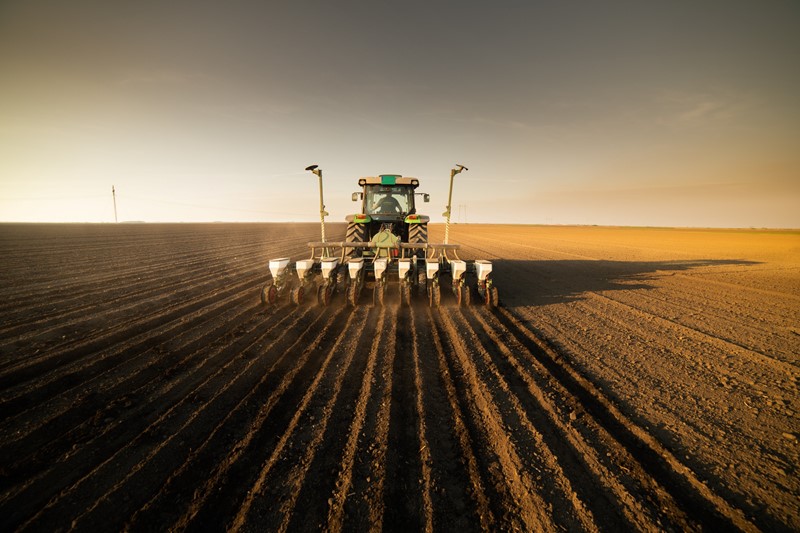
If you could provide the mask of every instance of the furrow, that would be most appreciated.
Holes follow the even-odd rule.
[[[424,531],[433,532],[433,515],[432,486],[433,480],[431,468],[432,463],[431,450],[425,416],[425,405],[428,400],[422,378],[420,345],[418,331],[413,314],[410,314],[409,329],[411,336],[411,355],[413,366],[413,374],[416,414],[418,422],[417,433],[419,437],[419,452],[421,466],[422,494],[422,505],[424,516]]]
[[[52,421],[71,409],[81,406],[88,395],[96,395],[101,391],[109,395],[114,388],[119,388],[122,396],[130,389],[119,387],[125,384],[137,389],[139,385],[157,377],[160,371],[171,372],[174,359],[189,347],[201,348],[204,340],[208,342],[241,327],[246,318],[251,316],[260,308],[252,306],[252,296],[242,292],[220,300],[214,308],[201,308],[178,321],[167,322],[163,327],[152,330],[150,336],[126,347],[120,351],[121,364],[101,370],[94,375],[79,380],[75,374],[51,375],[49,380],[43,379],[33,388],[27,387],[0,403],[0,413],[5,417],[0,426],[0,435],[6,443],[18,440],[47,425],[50,438],[54,435]],[[174,346],[180,346],[179,352],[175,350]]]
[[[559,491],[571,496],[582,529],[618,530],[622,529],[653,530],[661,527],[659,516],[662,506],[654,504],[649,521],[638,502],[645,483],[634,484],[629,480],[632,460],[621,466],[623,451],[613,442],[610,448],[597,433],[598,429],[583,430],[586,420],[578,421],[584,414],[580,401],[551,378],[546,368],[542,367],[524,346],[517,342],[508,330],[488,313],[471,313],[467,321],[475,332],[482,333],[475,341],[493,359],[493,371],[500,387],[514,398],[511,402],[519,412],[518,419],[510,427],[522,427],[532,436],[546,467],[552,470],[543,478],[557,482]],[[678,514],[682,526],[686,524],[682,515]],[[500,352],[492,356],[488,353],[496,350]],[[587,438],[583,438],[582,433],[588,433]],[[541,469],[532,464],[534,470]]]
[[[741,369],[751,361],[726,350],[714,350],[688,336],[677,346],[664,341],[675,336],[674,331],[642,328],[637,320],[625,320],[615,305],[601,309],[578,302],[579,314],[595,326],[590,331],[575,329],[569,320],[558,326],[546,325],[547,335],[557,339],[559,344],[602,389],[636,425],[644,427],[714,493],[748,516],[758,517],[758,527],[772,530],[780,521],[758,510],[765,507],[779,507],[793,501],[794,488],[786,477],[786,470],[793,462],[791,454],[782,454],[780,438],[752,449],[759,462],[738,464],[739,458],[726,447],[697,446],[698,443],[726,441],[729,445],[746,447],[769,433],[779,436],[786,424],[768,406],[769,398],[781,394],[791,397],[795,376],[774,372],[766,368]],[[636,404],[648,404],[648,417],[640,417]],[[623,333],[616,338],[595,333],[616,330]],[[731,465],[736,465],[736,476],[731,476]],[[631,344],[632,348],[621,347],[619,342]],[[652,360],[659,364],[642,364]],[[733,424],[742,426],[732,431]],[[684,376],[679,382],[675,376]]]
[[[294,326],[284,329],[265,347],[259,347],[252,356],[264,361],[266,366],[260,373],[260,380],[247,391],[235,405],[227,409],[219,422],[203,434],[203,441],[194,446],[178,468],[168,473],[159,491],[143,498],[138,509],[134,509],[125,529],[148,530],[158,524],[174,522],[173,529],[184,529],[188,521],[204,508],[207,501],[228,482],[237,477],[232,471],[251,454],[261,448],[262,429],[271,415],[282,413],[280,406],[292,403],[292,398],[286,399],[300,374],[315,372],[313,356],[338,320],[328,312],[318,313],[312,310],[315,317],[298,332]],[[173,503],[176,499],[189,502],[185,508],[176,508]]]
[[[393,369],[396,356],[396,322],[385,315],[370,348],[370,355],[374,352],[377,356],[372,381],[373,396],[367,402],[362,438],[358,440],[358,451],[354,457],[351,479],[351,489],[344,494],[342,517],[344,521],[343,530],[380,530],[386,528],[384,498],[387,482],[387,451],[389,447],[390,419],[394,381]],[[328,526],[333,528],[333,524],[329,519]]]
[[[454,429],[457,436],[462,458],[468,472],[470,486],[469,493],[473,500],[476,507],[476,514],[482,530],[498,529],[497,519],[490,505],[487,486],[482,478],[479,464],[469,429],[465,420],[466,414],[461,407],[458,394],[454,380],[447,362],[447,355],[450,351],[450,344],[445,344],[446,338],[435,323],[433,313],[430,308],[426,308],[428,325],[430,325],[433,343],[436,353],[439,372],[443,379],[444,385],[453,416]]]
[[[343,530],[345,512],[344,507],[353,484],[356,454],[361,447],[362,453],[366,452],[359,444],[365,425],[368,409],[368,402],[377,400],[372,395],[372,385],[376,380],[376,368],[378,357],[378,352],[384,341],[384,326],[386,322],[386,309],[381,309],[377,322],[378,326],[372,341],[367,360],[367,366],[363,374],[358,400],[355,407],[355,416],[349,428],[347,440],[342,456],[341,465],[334,484],[335,489],[330,506],[327,513],[327,529],[332,532],[337,533]]]
[[[336,494],[341,488],[337,483],[338,474],[346,468],[346,446],[350,436],[357,440],[360,433],[349,434],[356,421],[358,403],[363,397],[363,385],[369,362],[368,356],[375,344],[372,339],[379,339],[386,335],[386,328],[393,328],[393,321],[387,320],[386,308],[368,308],[366,322],[344,332],[349,340],[339,348],[342,352],[336,373],[332,373],[317,396],[295,432],[298,436],[293,439],[288,457],[302,456],[300,460],[292,459],[276,464],[270,476],[276,482],[283,479],[294,480],[288,487],[284,484],[280,506],[274,497],[262,497],[255,502],[249,516],[260,517],[250,524],[250,529],[258,529],[259,524],[273,521],[269,518],[277,512],[276,521],[281,520],[279,530],[290,531],[322,527],[329,512],[335,506]],[[326,394],[332,395],[326,402],[321,402]],[[352,491],[345,491],[344,498],[353,495]]]
[[[231,311],[218,317],[219,324],[170,352],[144,352],[151,355],[150,360],[137,367],[121,369],[117,380],[93,385],[90,381],[76,386],[73,394],[55,398],[41,405],[41,409],[28,410],[18,423],[8,427],[9,435],[0,448],[0,453],[17,459],[8,465],[6,472],[7,480],[14,479],[16,475],[30,476],[48,465],[51,457],[59,457],[78,444],[85,444],[103,419],[114,414],[120,403],[135,403],[136,399],[161,397],[165,391],[164,379],[173,376],[189,376],[213,360],[207,349],[233,328],[245,334],[262,322],[255,308],[246,308],[242,311]],[[182,379],[178,377],[167,382],[169,387],[176,387]],[[27,425],[23,422],[26,417],[33,421]],[[35,446],[43,442],[47,444]]]
[[[96,498],[102,496],[102,486],[94,479],[114,480],[116,476],[109,473],[132,470],[140,459],[152,455],[173,439],[179,430],[189,425],[199,412],[212,406],[214,399],[227,390],[236,378],[254,362],[245,358],[247,350],[272,333],[271,327],[266,331],[252,332],[241,337],[233,344],[222,346],[214,364],[205,365],[205,372],[183,383],[167,382],[158,396],[132,410],[122,421],[137,420],[138,413],[140,423],[132,425],[113,420],[100,430],[95,432],[85,445],[64,456],[47,471],[24,484],[13,495],[15,501],[25,501],[25,506],[17,506],[13,509],[21,514],[29,512],[28,507],[39,510],[25,522],[26,525],[57,521],[60,508],[77,499],[91,500],[90,494],[96,494]],[[82,471],[74,466],[83,464],[91,466],[87,471]],[[277,335],[285,335],[287,330],[282,330]],[[295,322],[302,322],[302,315]]]
[[[220,265],[211,271],[204,260],[202,276],[197,272],[192,272],[188,277],[184,272],[173,276],[153,277],[153,281],[137,278],[130,284],[126,284],[121,280],[116,280],[113,286],[107,286],[101,291],[80,293],[69,299],[58,298],[58,308],[46,303],[47,311],[40,309],[17,309],[21,316],[11,315],[6,318],[8,326],[0,332],[0,338],[5,338],[0,347],[11,344],[17,346],[30,342],[39,338],[59,338],[61,333],[71,334],[75,327],[87,322],[88,311],[95,315],[101,314],[111,319],[118,315],[124,317],[128,310],[134,309],[144,301],[160,300],[166,296],[177,297],[186,289],[195,290],[205,285],[214,287],[232,277],[229,269]],[[256,277],[266,269],[253,267],[236,272],[236,278]]]
[[[720,336],[719,328],[710,328],[686,324],[677,319],[666,317],[662,306],[661,311],[656,313],[646,309],[640,304],[629,303],[603,294],[591,293],[590,297],[604,300],[620,308],[628,309],[636,314],[647,316],[650,322],[658,322],[665,325],[669,329],[676,327],[686,334],[702,339],[706,342],[727,351],[733,350],[742,355],[755,360],[758,365],[767,365],[782,373],[789,373],[798,369],[798,364],[795,355],[787,351],[788,362],[763,352],[751,346],[746,345],[736,339]],[[775,339],[772,335],[772,346],[775,347]],[[790,350],[794,347],[786,347]]]
[[[188,422],[175,431],[168,446],[160,446],[153,450],[145,460],[141,460],[131,471],[93,503],[76,521],[90,525],[101,524],[100,517],[106,516],[114,509],[125,509],[125,516],[134,515],[137,509],[147,508],[147,502],[152,501],[152,492],[140,488],[146,480],[161,479],[159,494],[165,495],[171,483],[191,468],[195,469],[192,475],[207,474],[208,470],[204,465],[220,466],[219,457],[205,455],[204,461],[198,461],[201,455],[221,450],[231,451],[229,435],[249,429],[252,413],[263,401],[264,397],[271,394],[268,390],[269,382],[276,381],[275,368],[295,365],[295,361],[287,361],[287,355],[299,346],[300,339],[314,334],[315,327],[302,325],[299,335],[293,335],[292,329],[284,330],[271,342],[266,352],[261,344],[254,344],[247,348],[244,357],[247,362],[238,374],[219,382],[214,389],[209,390],[215,394],[211,399],[198,406]],[[246,446],[245,437],[238,443]],[[207,479],[205,475],[196,481]],[[176,471],[175,465],[181,465]]]
[[[247,285],[256,286],[259,278],[257,272],[246,276],[235,276],[235,283],[230,283],[229,279],[216,276],[210,276],[201,280],[190,279],[176,287],[160,288],[153,292],[152,297],[142,297],[130,300],[123,306],[109,309],[107,305],[90,306],[75,318],[61,323],[57,322],[46,328],[32,328],[27,334],[11,338],[4,351],[13,350],[16,354],[12,363],[7,364],[0,374],[0,380],[7,379],[8,374],[32,368],[41,375],[40,365],[47,364],[48,360],[57,356],[62,359],[65,353],[80,348],[87,338],[109,336],[117,332],[133,328],[142,321],[142,317],[157,316],[165,310],[179,309],[207,294],[213,294],[212,298],[205,297],[206,301],[212,301],[222,290],[224,295],[236,292],[224,288],[234,285],[240,287]]]
[[[185,290],[187,299],[180,301],[174,301],[162,306],[160,302],[150,302],[146,314],[120,320],[112,326],[86,338],[72,342],[62,348],[47,352],[36,360],[24,360],[0,374],[0,390],[18,387],[24,382],[35,378],[38,385],[46,383],[45,373],[55,370],[59,371],[59,376],[69,368],[74,372],[85,372],[89,369],[83,364],[89,358],[88,367],[101,368],[117,358],[123,349],[119,348],[96,358],[96,352],[103,353],[104,349],[115,346],[123,341],[134,342],[148,338],[164,324],[174,321],[180,322],[184,317],[207,306],[214,305],[220,300],[244,291],[256,292],[257,280],[247,280],[228,285],[224,289],[217,287],[209,295],[197,296],[198,287]]]
[[[49,294],[61,300],[72,291],[93,288],[106,290],[128,280],[160,280],[162,274],[225,261],[232,257],[242,262],[237,252],[254,248],[261,251],[250,252],[251,256],[257,258],[266,255],[257,235],[244,243],[228,244],[225,236],[217,236],[208,241],[208,246],[201,247],[194,243],[186,243],[177,249],[174,242],[149,242],[146,250],[116,246],[94,250],[82,248],[82,257],[89,257],[84,261],[76,260],[74,256],[56,250],[47,255],[56,263],[50,268],[33,258],[16,267],[7,268],[30,272],[30,265],[35,264],[36,268],[57,273],[57,277],[38,281],[32,276],[27,276],[25,283],[18,286],[8,294],[9,299],[0,308],[0,313],[5,313],[6,309],[17,309],[21,303],[28,301],[31,294]],[[270,240],[270,256],[286,255],[289,251],[302,254],[304,247],[299,244],[296,237]],[[143,257],[145,261],[132,265],[124,260],[131,255]],[[313,239],[310,232],[307,239]],[[161,250],[170,250],[162,254]]]
[[[392,370],[394,378],[393,382],[391,407],[389,415],[389,446],[386,456],[386,489],[384,495],[385,523],[402,530],[423,530],[430,518],[425,507],[425,499],[430,496],[424,492],[425,488],[420,454],[421,436],[418,432],[419,422],[416,407],[411,341],[414,333],[410,331],[408,310],[403,310],[398,313],[396,321],[394,355]]]
[[[470,415],[472,428],[481,443],[485,473],[501,496],[496,501],[500,528],[525,531],[554,531],[556,527],[552,520],[552,508],[540,493],[541,487],[530,478],[525,469],[521,459],[504,426],[498,405],[472,361],[472,355],[445,309],[435,317],[448,336],[454,349],[451,355],[451,364],[457,375],[462,376],[461,395]]]
[[[463,422],[451,403],[455,399],[449,374],[440,364],[439,358],[443,358],[442,346],[434,325],[430,322],[427,305],[425,313],[417,309],[410,309],[410,330],[412,335],[415,373],[414,380],[417,393],[417,415],[419,419],[420,451],[423,483],[426,491],[425,499],[430,501],[432,517],[425,522],[435,530],[478,531],[489,516],[480,517],[487,510],[482,507],[474,492],[481,481],[470,476],[476,459],[469,448],[462,448],[460,437],[464,428]]]
[[[256,479],[248,491],[228,529],[238,530],[243,526],[256,499],[260,496],[267,478],[271,470],[280,459],[294,435],[294,431],[303,416],[307,416],[309,405],[314,398],[330,364],[341,348],[354,346],[356,340],[340,332],[325,358],[312,383],[307,387],[303,396],[296,408],[295,413],[270,455],[262,466]],[[351,331],[355,322],[360,326],[356,331],[362,329],[367,317],[367,312],[363,309],[359,309],[349,315],[343,332]],[[329,401],[322,410],[321,424],[325,426],[330,415],[330,411],[341,387],[341,378],[334,381],[333,388]],[[287,524],[288,514],[293,507],[292,497],[298,491],[298,482],[290,487],[289,499],[291,504],[282,508],[285,518],[277,529],[283,530]],[[352,359],[353,352],[345,350],[345,359],[343,364],[339,366],[340,371],[336,373],[336,378],[340,377]],[[324,433],[324,426],[322,431],[317,431],[307,444],[308,449],[314,449]],[[293,473],[303,480],[302,470],[311,458],[307,455],[300,463]],[[175,525],[181,528],[181,522]],[[290,484],[293,478],[288,478]]]
[[[646,471],[652,483],[669,489],[669,494],[687,515],[705,526],[721,529],[737,528],[744,531],[757,531],[756,527],[747,519],[741,510],[733,507],[721,497],[714,493],[652,435],[629,419],[587,379],[572,367],[560,354],[529,330],[513,312],[499,307],[498,319],[528,351],[568,392],[578,400],[585,411],[620,444],[620,449],[627,450]]]

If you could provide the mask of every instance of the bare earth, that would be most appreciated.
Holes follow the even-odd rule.
[[[305,242],[319,238],[317,225],[213,224],[204,225],[0,225],[0,530],[123,529],[349,530],[375,528],[393,530],[800,530],[798,387],[800,343],[800,232],[454,225],[450,241],[463,244],[461,257],[494,259],[501,308],[455,307],[451,297],[435,310],[420,301],[409,309],[398,306],[348,308],[340,296],[329,306],[262,308],[258,289],[270,278],[265,263],[276,256],[306,257]],[[329,225],[328,234],[341,239],[344,225]],[[430,241],[441,241],[444,227],[434,226]]]

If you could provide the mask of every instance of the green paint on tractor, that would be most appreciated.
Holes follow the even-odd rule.
[[[380,175],[382,185],[396,185],[396,182],[397,178],[402,177],[399,175]]]

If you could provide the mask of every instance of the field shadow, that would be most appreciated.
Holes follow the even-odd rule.
[[[493,260],[493,276],[505,306],[539,306],[581,300],[587,292],[639,290],[647,290],[655,288],[653,280],[700,268],[756,265],[761,263],[754,261],[731,259],[702,259],[694,260],[650,261],[570,260]]]

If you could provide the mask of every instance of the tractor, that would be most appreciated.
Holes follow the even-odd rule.
[[[274,259],[268,262],[273,281],[262,287],[261,300],[267,306],[275,305],[285,293],[298,305],[304,303],[307,294],[315,294],[319,305],[328,306],[336,293],[344,293],[350,306],[359,306],[360,296],[366,286],[372,287],[372,302],[383,306],[389,284],[398,284],[401,305],[410,305],[414,294],[425,297],[433,308],[440,304],[442,285],[451,287],[457,305],[470,305],[473,293],[489,307],[498,306],[498,291],[492,280],[492,262],[484,260],[465,261],[458,258],[459,245],[448,243],[453,177],[466,169],[462,164],[451,170],[450,192],[444,217],[446,221],[444,243],[429,243],[427,225],[430,218],[416,212],[416,197],[421,196],[424,202],[429,202],[429,195],[415,192],[419,184],[418,179],[394,174],[384,174],[357,180],[362,192],[352,193],[352,201],[361,201],[361,213],[346,216],[348,223],[344,242],[326,241],[324,221],[327,214],[323,201],[322,172],[316,164],[305,168],[319,177],[321,241],[308,243],[312,257],[292,263],[289,257]]]
[[[360,178],[358,182],[363,191],[353,193],[351,198],[354,202],[360,199],[362,203],[361,212],[345,217],[348,223],[345,242],[376,242],[380,245],[394,245],[398,242],[417,244],[423,244],[428,242],[427,224],[431,218],[417,213],[415,200],[417,196],[421,196],[424,202],[429,202],[429,194],[415,193],[419,183],[418,179],[394,174],[384,174],[377,177]],[[373,256],[378,249],[353,248],[347,253],[351,257]],[[416,255],[424,257],[424,253],[420,250]]]

